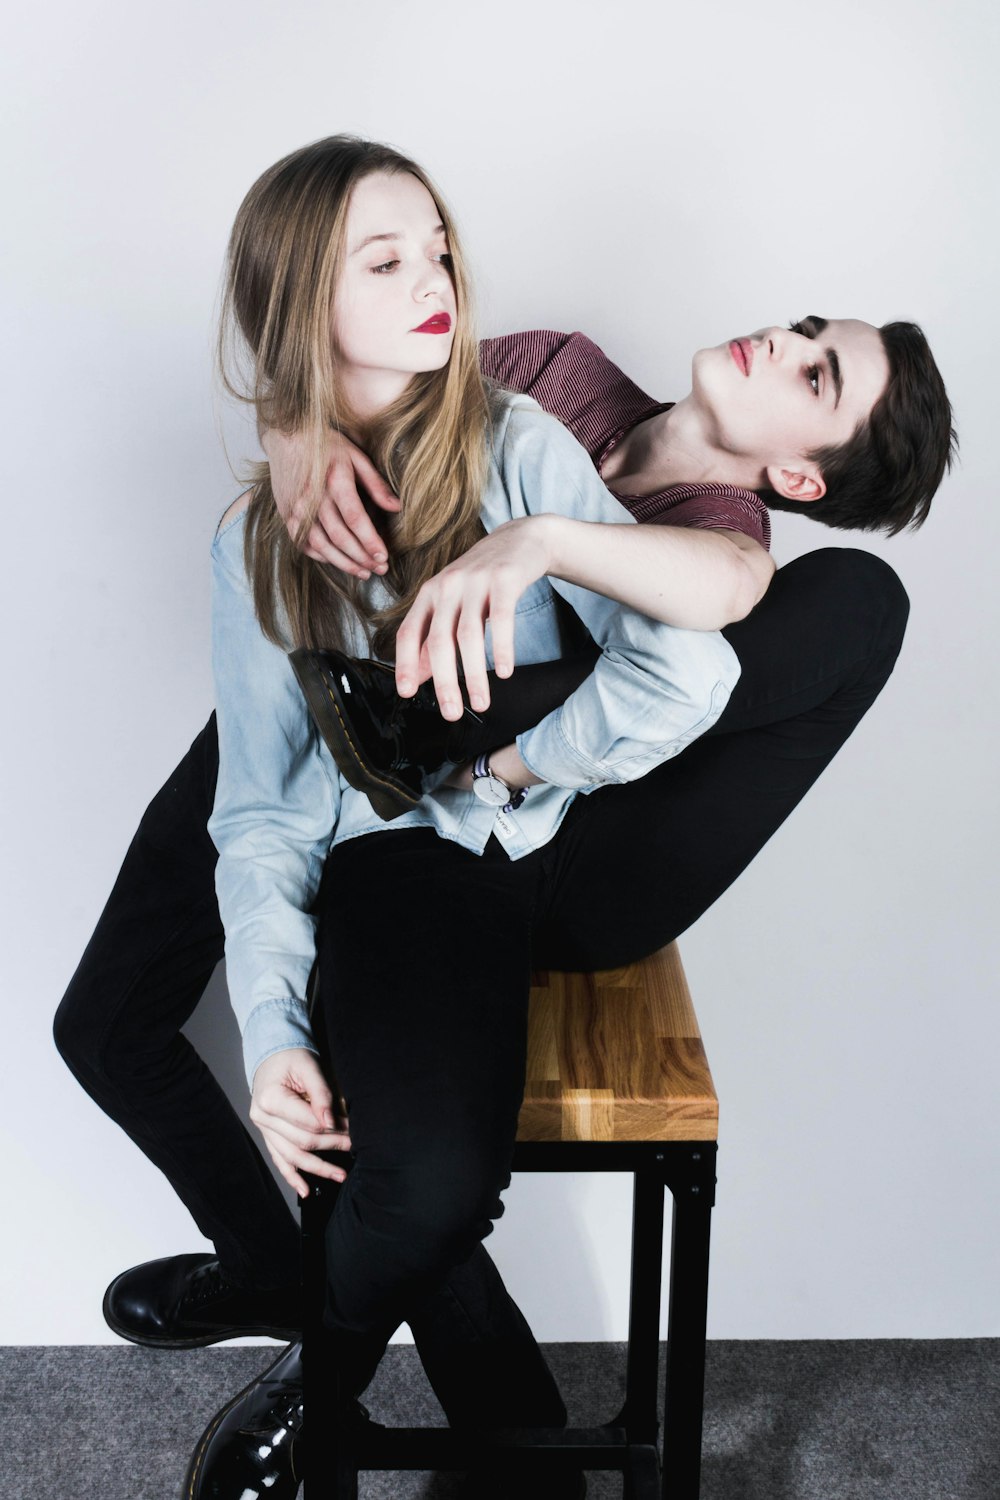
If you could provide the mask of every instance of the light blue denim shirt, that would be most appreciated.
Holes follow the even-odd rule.
[[[558,597],[570,605],[602,652],[590,677],[561,706],[516,741],[525,763],[542,779],[515,814],[498,813],[465,791],[440,787],[391,825],[381,822],[364,796],[346,784],[315,728],[284,652],[265,638],[256,621],[243,559],[244,511],[219,530],[213,545],[213,649],[221,770],[209,831],[219,850],[217,889],[225,931],[228,986],[242,1033],[248,1081],[269,1054],[297,1045],[313,1049],[305,996],[315,953],[315,918],[311,915],[328,849],[346,839],[409,827],[428,827],[479,855],[494,832],[514,860],[551,840],[576,794],[636,779],[676,754],[717,720],[740,673],[736,655],[721,635],[666,626],[586,589],[544,577],[523,593],[516,610],[515,645],[517,663],[551,660],[563,652]],[[513,518],[546,511],[591,521],[629,524],[630,516],[603,485],[587,453],[561,425],[526,396],[504,396],[495,424],[481,517],[488,531]],[[348,650],[368,654],[360,626]]]

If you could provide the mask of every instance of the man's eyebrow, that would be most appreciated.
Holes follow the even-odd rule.
[[[839,405],[843,390],[843,381],[839,358],[835,348],[829,347],[823,351],[829,364],[835,391],[835,410]],[[811,338],[817,338],[823,332],[827,325],[826,319],[814,315],[810,315],[805,318],[800,326]]]
[[[404,237],[403,232],[399,231],[393,231],[369,235],[349,252],[352,255],[357,254],[373,242],[398,240]],[[444,223],[438,223],[431,232],[431,238],[446,231]]]

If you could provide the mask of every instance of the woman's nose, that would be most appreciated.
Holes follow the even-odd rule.
[[[415,296],[419,299],[433,293],[438,293],[446,286],[450,284],[449,272],[441,262],[435,262],[430,264],[418,280],[414,290]]]

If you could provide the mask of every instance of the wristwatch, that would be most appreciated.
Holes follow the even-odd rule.
[[[474,760],[472,790],[479,800],[490,806],[509,812],[516,810],[526,798],[528,788],[513,789],[491,769],[488,754],[481,754]]]

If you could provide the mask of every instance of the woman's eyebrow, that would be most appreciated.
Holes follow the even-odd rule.
[[[373,242],[399,240],[402,236],[401,232],[394,231],[369,235],[364,239],[350,252],[352,255],[358,253]]]
[[[369,235],[358,244],[349,254],[354,255],[358,253],[373,242],[398,240],[405,237],[404,233],[400,231],[393,231]],[[438,223],[431,232],[431,238],[446,231],[444,223]]]

